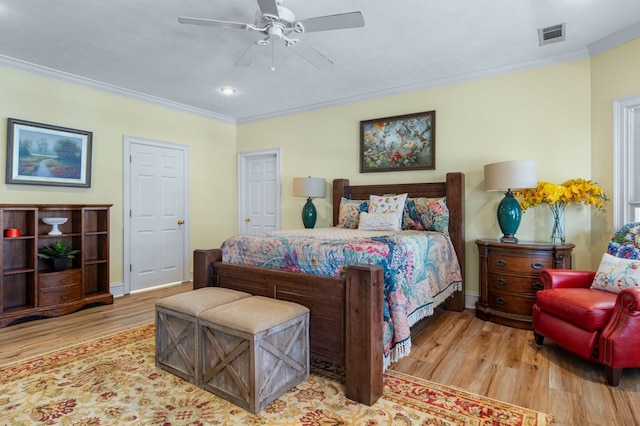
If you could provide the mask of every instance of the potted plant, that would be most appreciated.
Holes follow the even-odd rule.
[[[62,271],[66,269],[69,259],[73,259],[75,255],[80,253],[80,250],[75,250],[63,244],[60,240],[52,245],[41,248],[37,255],[40,259],[52,260],[52,269],[55,271]]]

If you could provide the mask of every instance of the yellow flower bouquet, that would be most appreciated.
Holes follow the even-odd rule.
[[[594,206],[599,209],[603,209],[605,203],[608,199],[601,187],[589,180],[577,178],[568,180],[560,185],[548,182],[538,182],[537,188],[526,189],[518,191],[514,194],[520,200],[520,205],[523,211],[541,204],[548,204],[553,215],[554,222],[551,237],[551,243],[565,244],[563,219],[565,206],[570,203],[581,203]]]

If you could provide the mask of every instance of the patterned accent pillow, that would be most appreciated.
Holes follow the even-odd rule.
[[[375,213],[361,212],[360,216],[358,229],[367,231],[378,230],[383,230],[400,231],[400,226],[401,212],[393,213]]]
[[[405,204],[408,194],[404,193],[405,194],[389,194],[380,196],[376,195],[370,195],[369,206],[368,213],[398,213],[398,228],[401,229],[402,223],[402,213],[404,210]]]
[[[357,229],[358,227],[360,212],[364,212],[368,211],[368,200],[353,200],[342,197],[340,202],[339,211],[339,217],[337,227],[352,229]]]
[[[613,293],[617,293],[626,288],[640,288],[640,260],[634,260],[615,257],[607,253],[604,253],[599,266],[592,283],[591,288],[607,291]]]
[[[448,234],[449,228],[449,211],[446,202],[446,196],[439,198],[409,198],[406,203],[404,211],[402,229],[409,230],[420,230],[440,232]]]
[[[640,259],[640,222],[633,222],[622,227],[612,238],[608,246],[607,253],[615,257],[631,259]]]

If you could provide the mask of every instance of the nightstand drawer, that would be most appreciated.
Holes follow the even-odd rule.
[[[535,292],[544,288],[543,284],[538,277],[533,278],[529,277],[497,273],[491,273],[490,271],[488,282],[490,290],[502,291],[533,295]]]
[[[545,268],[552,268],[553,264],[553,260],[550,256],[538,255],[539,256],[532,255],[528,256],[507,254],[505,253],[489,253],[489,269],[494,270],[523,273],[530,273],[534,274]]]
[[[515,295],[504,293],[490,291],[488,300],[490,308],[494,310],[514,314],[532,316],[532,309],[535,302],[535,297],[531,296]]]

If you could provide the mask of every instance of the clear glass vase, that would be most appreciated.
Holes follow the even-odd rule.
[[[561,245],[565,244],[565,222],[564,215],[566,204],[564,203],[557,203],[553,204],[550,204],[550,207],[552,215],[552,227],[550,239],[550,242],[555,245]]]

